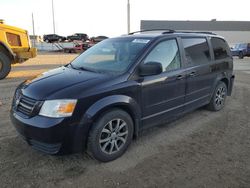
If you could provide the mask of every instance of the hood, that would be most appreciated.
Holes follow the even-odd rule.
[[[41,74],[34,78],[30,80],[25,81],[21,87],[23,94],[31,98],[38,100],[53,99],[53,95],[60,98],[78,98],[80,93],[79,93],[91,88],[98,84],[102,83],[111,76],[106,75],[87,71],[82,71],[73,69],[66,67],[61,67]],[[56,93],[60,93],[61,96],[56,96]],[[66,92],[62,92],[65,90]]]

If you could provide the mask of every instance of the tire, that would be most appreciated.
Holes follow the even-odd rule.
[[[208,109],[212,111],[218,111],[224,108],[226,100],[227,94],[227,87],[225,83],[221,81],[219,81],[216,87],[211,100],[209,104],[208,105]]]
[[[244,57],[243,52],[239,52],[239,59],[243,59]]]
[[[47,43],[51,42],[47,39],[44,41]]]
[[[0,53],[0,80],[6,78],[9,73],[11,69],[11,60],[5,53],[1,52]]]
[[[118,109],[115,109],[108,111],[101,116],[93,125],[92,129],[90,131],[88,139],[87,153],[97,160],[102,162],[106,162],[114,160],[124,154],[130,144],[132,140],[134,127],[133,125],[133,121],[129,114],[122,110]]]

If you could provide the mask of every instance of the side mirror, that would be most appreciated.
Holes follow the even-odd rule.
[[[140,65],[139,69],[139,73],[141,76],[145,76],[156,75],[162,73],[162,64],[158,62],[147,62],[145,63]]]

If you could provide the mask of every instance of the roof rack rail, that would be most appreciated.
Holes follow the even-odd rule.
[[[132,32],[127,35],[132,35],[138,33],[148,32],[153,31],[163,31],[162,34],[173,33],[175,32],[175,30],[169,29],[151,29],[147,30],[144,30]]]
[[[184,33],[195,33],[200,34],[198,33],[202,34],[206,34],[217,35],[216,33],[203,31],[182,31],[178,30],[175,32]]]
[[[216,33],[204,31],[183,31],[179,30],[167,29],[147,29],[149,30],[144,30],[132,32],[127,35],[132,35],[138,33],[148,32],[153,31],[161,31],[161,34],[178,33],[195,33],[200,34],[198,33],[203,34],[217,35]]]

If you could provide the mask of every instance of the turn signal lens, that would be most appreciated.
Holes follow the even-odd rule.
[[[70,102],[69,103],[63,104],[60,105],[58,109],[58,113],[73,113],[73,112],[75,108],[76,103]]]

